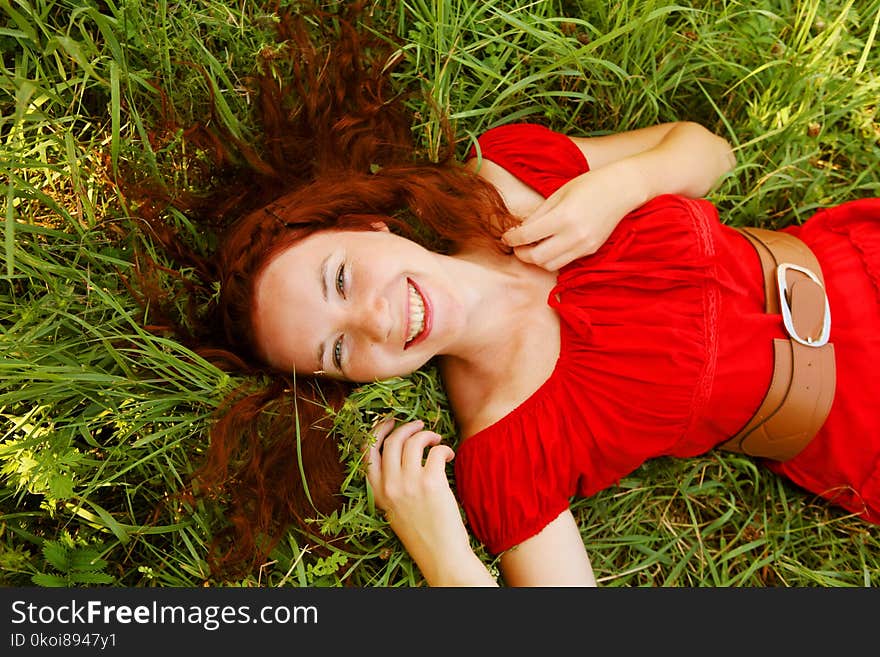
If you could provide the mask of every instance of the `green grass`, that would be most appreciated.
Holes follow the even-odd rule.
[[[154,129],[165,97],[183,125],[208,117],[209,83],[217,101],[217,121],[244,139],[254,134],[247,78],[272,36],[271,17],[253,3],[195,2],[0,0],[0,158],[4,231],[0,288],[0,585],[236,586],[420,586],[423,578],[371,504],[354,449],[376,414],[390,409],[421,418],[454,440],[446,401],[435,370],[361,387],[334,420],[350,471],[344,511],[319,521],[326,533],[330,556],[320,557],[292,531],[260,570],[236,582],[211,579],[205,559],[207,542],[222,523],[222,510],[176,497],[203,453],[211,411],[242,381],[224,374],[173,342],[142,330],[140,312],[122,282],[132,260],[126,235],[134,228],[111,184],[122,163],[136,163],[181,190],[191,184],[178,131]],[[819,205],[880,194],[880,49],[877,45],[880,0],[718,1],[673,4],[661,2],[409,0],[375,2],[376,23],[398,34],[406,60],[395,74],[401,86],[425,92],[409,101],[416,115],[413,134],[429,153],[439,149],[440,123],[427,98],[450,115],[463,141],[498,123],[529,119],[572,134],[598,134],[679,119],[698,120],[735,144],[739,165],[710,196],[730,224],[780,226],[805,220]],[[651,461],[612,488],[573,505],[599,581],[608,586],[876,586],[880,581],[880,532],[733,454],[712,453],[695,459]],[[491,569],[496,565],[479,546],[474,546]]]

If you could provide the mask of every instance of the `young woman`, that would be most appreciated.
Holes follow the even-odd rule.
[[[381,214],[361,216],[361,226],[301,228],[320,189],[313,188],[281,199],[272,206],[272,214],[296,227],[252,270],[250,318],[255,351],[276,369],[363,382],[410,373],[437,356],[462,439],[456,462],[458,489],[472,529],[493,553],[499,553],[506,584],[593,584],[590,564],[568,505],[570,497],[601,491],[654,455],[696,456],[728,440],[755,416],[774,374],[774,341],[787,339],[782,316],[765,310],[765,282],[757,250],[743,234],[720,223],[712,205],[678,195],[655,196],[657,179],[671,191],[701,193],[731,164],[727,144],[686,123],[593,140],[575,140],[532,125],[512,125],[490,131],[481,139],[485,173],[513,213],[534,218],[506,234],[522,256],[501,254],[490,245],[465,243],[451,255],[440,255],[388,231]],[[837,396],[823,427],[796,455],[772,466],[796,482],[874,521],[880,519],[876,458],[880,453],[880,427],[868,401],[879,392],[866,372],[880,355],[878,341],[864,327],[878,325],[876,265],[880,238],[880,200],[847,203],[819,214],[797,231],[819,258],[834,318],[836,361]],[[454,452],[417,422],[396,426],[392,418],[376,427],[377,442],[370,448],[368,476],[379,505],[430,584],[470,585],[495,583],[469,547],[467,533],[444,471]],[[542,246],[555,240],[563,253],[575,252],[561,216],[589,222],[591,206],[575,200],[592,194],[599,179],[603,195],[621,190],[614,202],[638,208],[597,231],[611,233],[592,255],[578,257],[556,273],[523,260],[543,258]],[[532,227],[555,212],[549,237],[533,245]],[[852,292],[874,303],[847,304]],[[265,212],[261,209],[242,224],[253,226]]]
[[[695,456],[720,445],[769,459],[771,469],[873,522],[880,520],[880,420],[871,408],[880,391],[870,371],[879,358],[880,200],[870,199],[839,205],[784,233],[747,235],[721,223],[712,204],[699,199],[734,163],[727,143],[693,123],[673,123],[592,139],[569,137],[529,123],[503,126],[483,134],[464,166],[451,162],[415,164],[404,126],[409,119],[389,97],[387,67],[359,68],[363,45],[351,38],[325,58],[305,48],[299,76],[324,82],[305,87],[304,108],[270,136],[275,166],[254,167],[277,184],[263,188],[247,177],[249,208],[227,234],[208,271],[220,287],[217,312],[208,323],[224,332],[226,362],[266,366],[277,383],[232,405],[213,428],[211,450],[201,480],[206,490],[219,488],[233,495],[232,521],[240,554],[252,550],[256,534],[331,508],[340,476],[338,455],[316,423],[324,404],[298,403],[299,432],[283,431],[286,415],[260,433],[259,414],[276,398],[341,400],[347,382],[364,382],[411,373],[433,359],[438,363],[461,437],[457,454],[419,423],[381,422],[367,454],[369,482],[391,525],[431,585],[496,585],[471,548],[459,501],[472,531],[500,561],[506,585],[594,584],[590,563],[569,507],[570,499],[603,490],[653,456]],[[453,495],[444,472],[454,455],[458,498]],[[303,171],[286,172],[293,162],[311,162]]]

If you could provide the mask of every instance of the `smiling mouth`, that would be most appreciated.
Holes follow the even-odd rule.
[[[407,279],[408,295],[408,330],[404,348],[407,349],[423,340],[429,332],[431,323],[430,308],[417,286],[409,279]]]

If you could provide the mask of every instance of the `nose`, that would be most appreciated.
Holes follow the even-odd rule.
[[[357,328],[364,338],[374,342],[384,342],[389,339],[393,325],[393,320],[390,310],[390,305],[385,297],[378,295],[357,306],[355,322]]]

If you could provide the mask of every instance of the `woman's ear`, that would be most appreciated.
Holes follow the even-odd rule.
[[[388,225],[383,221],[376,221],[371,224],[373,229],[377,231],[390,232]]]

